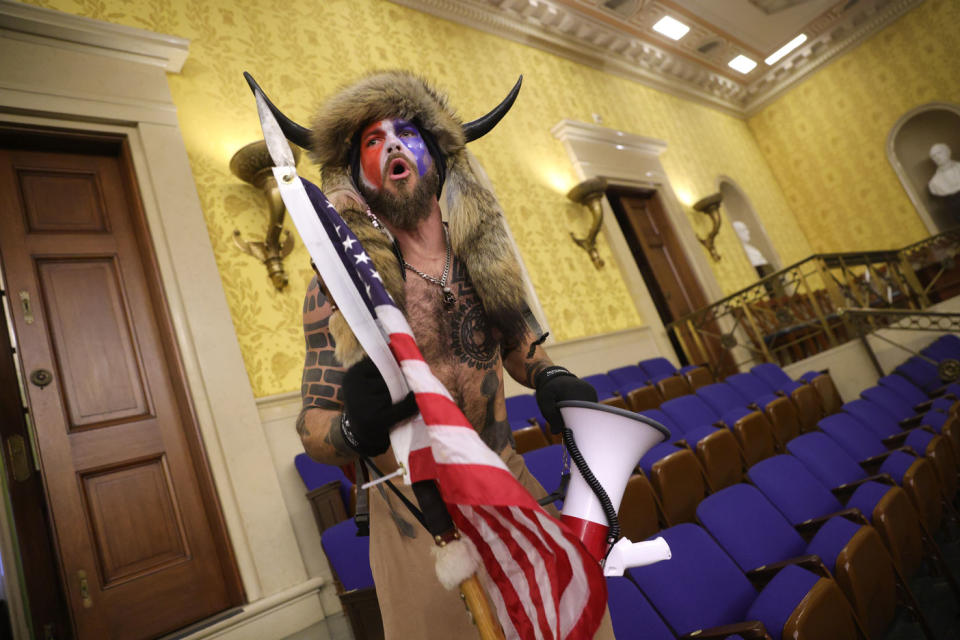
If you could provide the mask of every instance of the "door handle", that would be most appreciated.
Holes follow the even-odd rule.
[[[50,384],[53,379],[52,373],[48,370],[40,368],[35,370],[30,373],[29,378],[30,382],[41,389]]]

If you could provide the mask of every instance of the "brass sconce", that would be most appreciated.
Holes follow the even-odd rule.
[[[571,237],[577,245],[587,251],[596,268],[601,269],[604,265],[604,261],[600,258],[596,246],[596,239],[601,227],[603,214],[601,200],[607,188],[607,181],[601,177],[594,177],[578,184],[568,192],[567,198],[576,203],[586,206],[591,211],[592,217],[591,227],[585,238],[578,238],[571,232]]]
[[[718,253],[715,246],[715,239],[720,230],[721,222],[719,209],[722,199],[722,193],[715,193],[700,200],[693,205],[693,209],[706,215],[710,218],[713,224],[712,228],[706,238],[696,237],[708,250],[713,261],[720,261],[721,257]]]
[[[235,153],[230,162],[230,170],[235,176],[261,190],[267,199],[269,220],[265,239],[261,241],[242,241],[240,231],[235,229],[233,235],[236,246],[243,252],[256,258],[266,265],[269,277],[278,291],[282,290],[288,284],[288,278],[283,268],[283,259],[290,254],[293,248],[293,239],[289,230],[284,231],[283,226],[286,211],[278,190],[272,171],[273,163],[267,150],[266,143],[262,140],[245,146]],[[293,148],[295,162],[299,160],[300,150]]]

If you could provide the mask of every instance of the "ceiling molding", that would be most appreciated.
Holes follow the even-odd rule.
[[[924,0],[862,0],[854,5],[837,5],[810,25],[812,35],[805,44],[769,69],[761,61],[757,69],[739,80],[717,71],[717,61],[677,45],[660,45],[652,33],[648,39],[638,37],[636,16],[618,28],[615,21],[597,19],[573,6],[552,0],[390,0],[397,4],[518,42],[722,111],[740,118],[751,116],[830,61],[855,47]],[[641,11],[657,14],[664,10],[655,0],[638,3]],[[697,25],[698,33],[710,33],[711,24]]]
[[[751,97],[744,107],[744,114],[748,117],[753,116],[776,99],[824,66],[861,44],[910,10],[919,5],[924,0],[893,0],[855,27],[855,29],[838,37],[832,38],[832,42],[824,46],[814,47],[814,43],[808,43],[789,58],[787,66],[782,73],[778,64],[768,74],[770,81],[765,89],[758,89]]]
[[[113,56],[163,68],[166,72],[179,73],[188,55],[189,41],[175,36],[160,34],[137,28],[114,24],[9,0],[0,0],[0,29],[6,37],[42,43],[64,49],[83,51],[95,51],[99,54]]]

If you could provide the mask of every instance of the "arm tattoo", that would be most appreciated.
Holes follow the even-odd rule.
[[[313,407],[322,409],[339,411],[342,407],[342,385],[344,369],[334,356],[335,342],[329,330],[329,305],[315,277],[310,283],[304,303],[304,333],[306,344],[306,355],[302,379],[301,394],[304,408]]]
[[[500,453],[507,444],[514,444],[512,433],[509,424],[506,420],[495,420],[495,411],[497,404],[497,394],[500,384],[500,379],[496,371],[489,371],[485,375],[481,385],[481,393],[486,399],[485,415],[480,436],[484,443],[496,453]]]
[[[524,369],[526,380],[524,381],[528,386],[533,387],[537,374],[542,370],[552,364],[548,358],[543,357],[538,359],[528,360],[524,365]]]
[[[346,442],[340,427],[340,414],[336,414],[330,420],[326,434],[324,438],[324,443],[330,446],[340,455],[347,458],[351,458],[356,457],[356,453]]]
[[[344,442],[339,423],[342,407],[342,386],[344,369],[335,356],[335,342],[329,330],[329,320],[332,310],[321,285],[315,277],[311,282],[304,301],[303,320],[306,351],[301,390],[302,408],[296,424],[297,431],[309,453],[318,459],[332,456],[336,459],[353,460],[357,455]],[[317,411],[317,417],[307,421],[307,415]]]

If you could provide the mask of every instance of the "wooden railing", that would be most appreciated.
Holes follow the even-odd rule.
[[[667,330],[676,335],[690,362],[706,362],[718,375],[728,375],[759,362],[774,362],[784,366],[856,338],[860,333],[844,309],[892,309],[921,310],[960,293],[960,227],[897,250],[816,254],[767,276],[756,283],[667,325]],[[880,316],[868,319],[878,329],[886,321]]]

